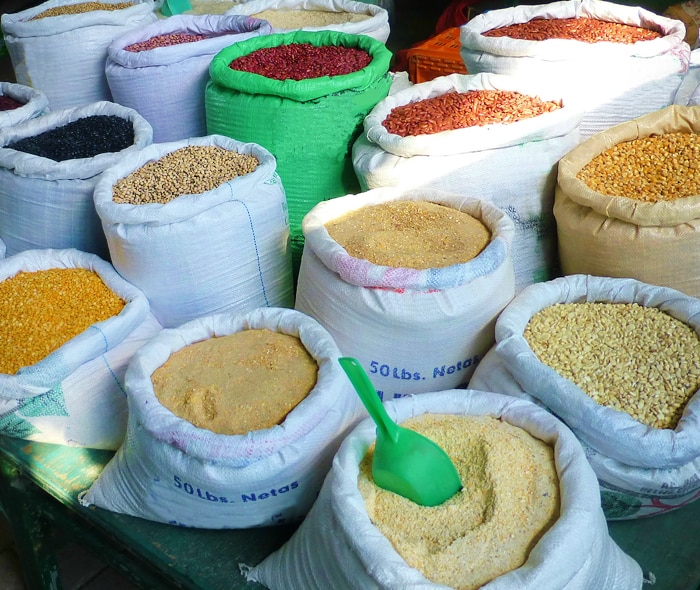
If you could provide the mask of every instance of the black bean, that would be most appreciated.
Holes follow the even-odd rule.
[[[94,115],[80,119],[33,136],[24,138],[5,146],[8,148],[58,161],[93,157],[101,153],[118,152],[132,145],[134,141],[133,123],[126,119],[113,115]]]

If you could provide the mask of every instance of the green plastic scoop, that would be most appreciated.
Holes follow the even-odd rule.
[[[191,3],[187,0],[164,0],[161,10],[162,14],[169,17],[192,9]]]
[[[431,440],[412,430],[399,426],[389,416],[368,376],[358,361],[351,357],[340,357],[338,361],[349,378],[367,410],[377,426],[377,432],[372,467],[372,474],[375,484],[382,488],[400,495],[422,506],[435,506],[440,505],[462,489],[462,483],[453,462],[441,447]]]

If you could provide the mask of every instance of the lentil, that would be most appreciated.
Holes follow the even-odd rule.
[[[0,374],[16,374],[20,368],[35,364],[95,323],[119,314],[125,305],[124,301],[107,287],[98,274],[91,270],[79,268],[56,268],[31,272],[21,272],[0,282]]]
[[[403,137],[430,134],[456,129],[494,124],[507,124],[533,117],[561,108],[561,102],[546,101],[513,91],[489,90],[474,90],[465,92],[452,91],[438,96],[406,104],[392,109],[382,123],[389,133],[395,134]]]
[[[4,95],[0,95],[0,111],[13,110],[21,107],[25,104],[10,97]]]
[[[134,4],[130,2],[117,3],[113,4],[100,2],[81,2],[83,3],[69,4],[50,8],[34,16],[29,20],[35,20],[50,17],[73,14],[78,14],[100,10],[113,11],[130,7]]]
[[[490,241],[491,232],[481,221],[464,212],[445,206],[425,201],[395,201],[364,207],[326,223],[326,228],[333,239],[346,249],[351,256],[384,266],[421,269],[444,267],[469,261],[478,255]]]
[[[216,146],[197,146],[191,145],[173,151],[157,160],[146,164],[114,184],[112,199],[114,203],[131,204],[167,203],[184,194],[200,194],[213,189],[237,177],[253,172],[259,164],[259,160],[253,156],[242,154]]]
[[[155,393],[161,403],[175,414],[197,426],[221,434],[244,434],[252,430],[266,429],[282,423],[285,418],[310,392],[316,383],[319,366],[297,337],[264,329],[249,329],[229,335],[211,338],[188,345],[172,354],[166,362],[153,372],[152,379]]]
[[[518,39],[537,41],[552,39],[571,39],[589,43],[608,42],[630,44],[640,41],[653,40],[663,36],[660,32],[642,27],[616,22],[611,22],[588,17],[554,19],[540,18],[534,19],[524,23],[518,23],[496,28],[482,33],[488,37],[507,37]]]
[[[79,119],[36,135],[24,138],[7,145],[8,148],[58,161],[63,161],[73,159],[90,158],[102,153],[113,152],[118,152],[132,145],[134,141],[134,132],[132,122],[119,116],[109,115],[94,115]]]
[[[578,172],[577,177],[594,190],[605,195],[629,198],[647,202],[669,201],[700,194],[700,134],[677,132],[640,138],[615,145],[595,157]]]
[[[207,14],[223,14],[241,2],[237,1],[216,0],[206,1],[191,0],[190,4],[193,5],[191,9],[184,12],[184,14],[198,15]]]
[[[293,43],[291,44],[259,49],[233,60],[228,66],[232,69],[255,73],[272,79],[283,80],[289,79],[298,80],[328,76],[338,76],[361,70],[371,62],[371,57],[367,51],[358,48],[339,46],[316,46],[306,43]]]
[[[533,351],[541,361],[575,384],[599,404],[627,413],[636,420],[654,428],[675,428],[688,401],[700,385],[700,339],[691,327],[654,307],[645,307],[635,303],[595,303],[554,304],[540,311],[531,318],[523,335]]]
[[[475,590],[496,577],[521,566],[534,545],[559,517],[560,491],[552,447],[522,429],[489,416],[464,416],[437,414],[425,414],[403,421],[402,426],[413,429],[433,440],[444,449],[454,462],[465,488],[442,504],[434,507],[420,506],[403,497],[375,486],[371,476],[372,447],[361,463],[358,486],[371,520],[409,565],[419,570],[432,582],[461,590]]]
[[[169,33],[155,36],[143,41],[131,44],[123,48],[130,52],[138,52],[145,51],[161,47],[165,47],[175,45],[200,41],[209,38],[208,36],[203,34],[181,33]]]
[[[305,27],[322,27],[337,24],[360,22],[369,18],[369,15],[342,11],[338,12],[321,10],[296,10],[270,9],[252,15],[253,17],[268,21],[273,28],[284,29],[297,29]]]

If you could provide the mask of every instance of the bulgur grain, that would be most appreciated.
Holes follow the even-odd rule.
[[[534,545],[559,517],[559,481],[552,447],[519,428],[490,416],[467,416],[436,414],[425,414],[403,421],[402,426],[413,429],[433,440],[444,449],[454,462],[465,487],[443,504],[433,507],[420,506],[401,496],[377,487],[371,477],[372,447],[361,464],[358,485],[370,518],[408,564],[418,569],[431,581],[461,590],[474,590],[496,577],[523,565]]]
[[[108,287],[97,273],[84,268],[55,268],[30,272],[21,272],[0,282],[0,373],[15,375],[20,368],[35,364],[95,323],[105,320],[120,313],[126,303]]]
[[[329,235],[352,256],[383,266],[420,269],[439,268],[466,262],[477,256],[488,244],[491,238],[491,232],[481,221],[462,211],[427,201],[403,201],[399,200],[360,208],[331,221],[326,224]]]
[[[305,27],[324,27],[329,25],[360,22],[369,18],[369,14],[362,14],[342,11],[308,10],[301,9],[297,10],[291,9],[268,9],[252,15],[253,17],[268,21],[273,28],[282,29],[299,29]]]
[[[575,384],[598,403],[627,413],[636,420],[653,428],[675,428],[688,401],[700,386],[700,339],[691,327],[654,307],[647,307],[634,303],[589,303],[552,304],[532,316],[523,335],[533,351],[541,361]]]

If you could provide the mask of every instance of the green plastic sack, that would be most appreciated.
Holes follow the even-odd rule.
[[[289,213],[291,246],[295,275],[299,264],[303,246],[302,219],[314,205],[321,201],[361,191],[351,159],[352,145],[362,131],[363,119],[377,103],[388,95],[391,82],[389,67],[392,54],[384,44],[368,36],[331,31],[295,31],[256,37],[238,42],[220,51],[213,59],[210,66],[210,79],[205,89],[206,133],[223,135],[245,142],[257,143],[269,150],[277,158],[277,169],[286,193]],[[260,49],[296,43],[307,43],[316,46],[332,45],[365,49],[373,59],[367,66],[359,71],[337,76],[282,81],[247,72],[230,69],[229,64],[235,59]]]

